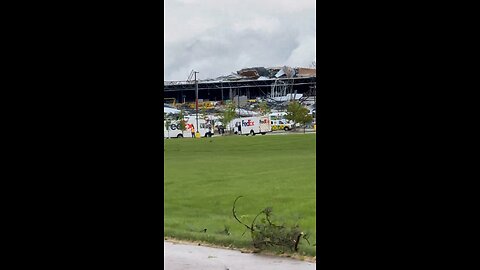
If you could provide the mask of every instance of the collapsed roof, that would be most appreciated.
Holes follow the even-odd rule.
[[[316,68],[303,68],[301,67],[293,68],[286,66],[282,67],[268,67],[270,68],[259,67],[247,68],[237,71],[237,73],[241,78],[250,79],[259,79],[278,78],[287,77],[285,78],[304,77],[316,77]]]
[[[201,80],[199,81],[206,82],[215,82],[232,81],[255,80],[265,80],[281,78],[289,78],[312,77],[316,77],[316,68],[312,68],[298,67],[294,68],[286,66],[281,67],[259,67],[245,68],[238,71],[236,73],[234,72],[228,75],[220,76],[214,79],[209,79]],[[184,84],[190,84],[190,81],[165,81],[165,85]]]

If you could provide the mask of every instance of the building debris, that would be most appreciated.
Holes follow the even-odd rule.
[[[259,67],[245,68],[240,70],[235,73],[233,72],[228,75],[220,76],[214,79],[207,79],[199,80],[199,82],[224,82],[233,81],[256,80],[264,80],[284,78],[307,77],[316,77],[316,68],[312,68],[298,67],[294,68],[287,66],[281,67]],[[173,85],[190,84],[194,82],[188,80],[186,81],[164,81],[165,85]]]
[[[316,69],[314,68],[303,68],[299,67],[301,68],[297,68],[297,77],[316,77]]]

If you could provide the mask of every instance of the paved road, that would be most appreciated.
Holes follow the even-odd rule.
[[[249,253],[242,253],[239,251],[193,245],[180,244],[164,241],[164,269],[173,270],[186,270],[190,269],[201,270],[248,270],[252,269],[271,270],[309,270],[316,269],[316,264],[288,258],[282,258]]]
[[[296,132],[290,131],[286,131],[280,130],[266,133],[267,136],[274,135],[283,135],[300,134],[304,134],[303,128],[301,129],[299,128]],[[316,133],[314,129],[307,129],[306,128],[305,133],[309,134],[310,133]],[[216,134],[215,133],[214,137],[219,137],[222,135]],[[263,136],[260,134],[258,134],[254,136]],[[239,136],[237,135],[230,135],[233,136]]]
[[[300,130],[296,132],[288,131],[276,131],[265,134],[267,135],[283,135],[300,134],[304,134],[303,129]],[[307,134],[312,133],[316,133],[313,129],[309,130],[308,128],[305,132]]]

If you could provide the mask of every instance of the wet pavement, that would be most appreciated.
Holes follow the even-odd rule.
[[[164,269],[173,270],[185,270],[189,269],[202,270],[245,270],[250,269],[273,270],[307,270],[316,269],[316,264],[314,263],[297,260],[289,258],[276,257],[250,253],[241,253],[240,251],[183,244],[164,241]]]

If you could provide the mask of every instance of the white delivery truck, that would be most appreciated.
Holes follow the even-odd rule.
[[[256,116],[252,117],[243,117],[234,119],[229,125],[231,129],[233,129],[234,134],[245,135],[250,135],[255,136],[253,135],[260,134],[264,135],[268,132],[271,132],[271,125],[270,120],[268,116]]]
[[[180,138],[184,137],[191,138],[191,127],[193,126],[197,132],[196,125],[196,121],[195,117],[189,116],[185,116],[185,131],[182,132],[180,128],[180,121],[176,120],[171,122],[169,126],[169,130],[167,130],[165,120],[164,123],[164,138]],[[213,136],[213,127],[208,120],[203,119],[199,118],[198,121],[198,131],[201,137],[209,137]]]
[[[164,138],[181,138],[185,136],[190,135],[190,131],[189,130],[185,130],[184,132],[181,131],[180,126],[180,121],[176,120],[177,121],[170,121],[169,126],[168,124],[168,129],[167,131],[166,121],[164,121]]]
[[[204,117],[199,115],[198,118],[198,133],[199,131],[201,137],[212,137],[214,134],[214,125],[215,121],[210,117],[202,118]],[[196,116],[195,115],[189,115],[191,116],[186,116],[185,118],[187,129],[191,137],[191,128],[192,126],[196,129],[194,130],[197,131]]]

